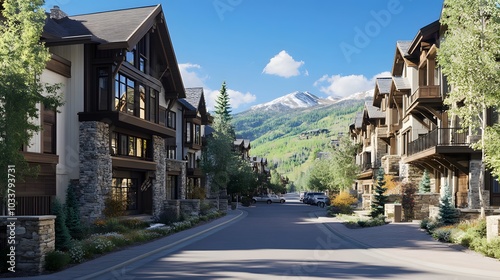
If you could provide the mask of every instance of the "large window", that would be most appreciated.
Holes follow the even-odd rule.
[[[98,110],[102,111],[105,110],[109,110],[108,105],[109,91],[108,76],[108,72],[106,68],[100,68],[97,70],[98,74]]]
[[[149,74],[148,63],[149,59],[149,37],[147,34],[131,51],[127,51],[126,56],[126,61],[142,72],[145,73]]]
[[[111,151],[113,155],[129,156],[141,158],[145,159],[146,158],[151,158],[149,150],[149,140],[138,137],[128,135],[114,132],[111,132]]]
[[[157,123],[158,107],[158,95],[159,95],[157,91],[153,89],[150,89],[149,96],[149,109],[148,107],[149,115],[149,119],[152,123],[153,122]]]
[[[200,145],[201,145],[201,126],[197,124],[195,124],[194,129],[195,127],[194,142],[195,144]]]
[[[176,128],[176,113],[172,111],[168,111],[167,114],[167,127],[174,129]]]
[[[186,122],[186,143],[191,143],[192,141],[192,123],[190,122]]]
[[[141,119],[145,119],[146,117],[146,90],[144,85],[140,85],[139,88],[139,116]]]
[[[121,210],[137,210],[137,186],[138,184],[137,179],[125,178],[112,178],[112,199],[119,203]]]
[[[115,110],[128,113],[134,115],[135,113],[135,81],[121,74],[117,74],[115,81]]]

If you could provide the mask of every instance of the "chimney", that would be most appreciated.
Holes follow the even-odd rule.
[[[66,18],[64,17],[68,17],[66,16],[68,15],[61,10],[60,11],[60,7],[55,5],[51,10],[50,8],[50,18],[53,19],[57,19],[55,20]]]

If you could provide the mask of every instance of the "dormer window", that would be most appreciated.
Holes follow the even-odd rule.
[[[149,66],[149,44],[148,40],[149,36],[147,35],[142,39],[141,39],[137,45],[131,50],[126,52],[126,61],[142,72],[148,74],[149,74],[148,68]]]

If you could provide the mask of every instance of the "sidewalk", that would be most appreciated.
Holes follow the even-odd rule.
[[[12,279],[56,280],[62,280],[77,279],[81,280],[90,279],[94,279],[103,274],[115,271],[119,271],[122,267],[153,255],[180,245],[183,243],[203,235],[207,235],[221,229],[225,226],[244,217],[247,213],[242,211],[229,209],[227,215],[211,222],[182,231],[159,239],[145,244],[129,247],[119,251],[113,252],[81,264],[77,265],[56,273],[29,277],[9,278]]]
[[[500,265],[499,261],[469,250],[459,245],[444,243],[435,240],[428,234],[420,228],[418,223],[392,223],[382,226],[354,229],[350,229],[343,225],[341,220],[329,217],[325,217],[323,212],[317,213],[319,221],[325,225],[332,233],[346,241],[355,247],[368,250],[376,257],[384,258],[384,260],[398,262],[404,261],[418,268],[426,267],[440,272],[445,274],[449,273],[454,275],[458,274],[463,275],[470,275],[472,280],[474,276],[496,279],[500,278]]]

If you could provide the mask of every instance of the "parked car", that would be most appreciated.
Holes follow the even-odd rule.
[[[312,204],[312,200],[315,195],[326,195],[322,192],[308,192],[308,193],[304,195],[303,202],[303,203],[308,204]]]
[[[314,197],[313,195],[312,202],[309,204],[314,205],[316,205],[322,208],[323,208],[328,205],[330,205],[330,198],[325,195],[315,195]]]
[[[267,202],[265,203],[270,204],[274,202],[277,203],[285,203],[286,199],[285,201],[284,197],[276,195],[277,194],[261,194],[263,195],[255,196],[252,199],[252,203],[263,202]]]

